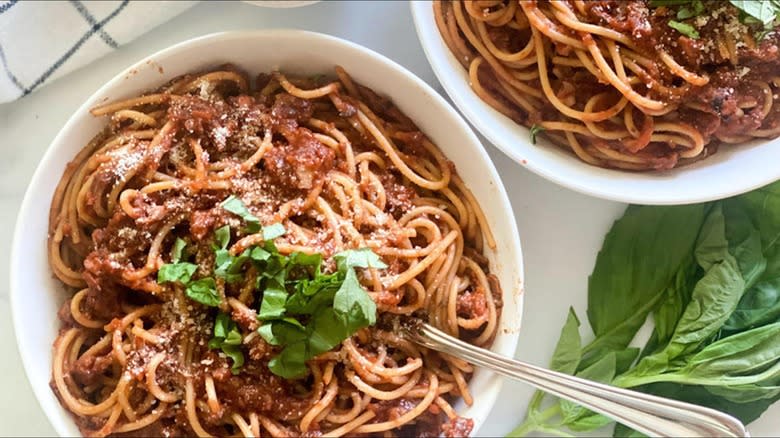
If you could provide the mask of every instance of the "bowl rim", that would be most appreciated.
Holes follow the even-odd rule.
[[[530,143],[530,134],[526,134],[518,143],[515,138],[508,139],[483,122],[487,120],[508,121],[525,131],[529,132],[527,127],[517,124],[482,101],[468,85],[461,91],[460,78],[454,77],[463,70],[444,42],[433,19],[429,0],[410,0],[410,8],[419,42],[436,77],[461,114],[467,119],[474,129],[487,139],[491,144],[514,161],[538,175],[561,186],[583,194],[607,200],[633,204],[654,205],[674,205],[714,201],[741,194],[764,186],[780,179],[780,165],[773,171],[768,165],[759,176],[746,173],[750,181],[724,187],[711,191],[657,190],[651,191],[644,188],[639,194],[623,190],[615,184],[608,184],[611,177],[633,175],[630,179],[637,181],[645,178],[654,182],[676,177],[698,163],[661,172],[636,172],[592,166],[571,155],[564,158],[578,162],[576,168],[593,172],[589,175],[571,175],[568,171],[558,172],[525,156],[523,152],[539,146]],[[768,139],[778,151],[776,157],[780,159],[780,138]],[[557,147],[541,138],[540,143]],[[515,147],[520,142],[524,147]],[[727,154],[722,150],[719,155]],[[556,157],[555,161],[564,162]],[[711,156],[702,161],[711,160]]]
[[[505,339],[502,354],[513,355],[516,348],[522,321],[524,302],[525,277],[521,244],[516,219],[505,187],[496,168],[476,134],[455,108],[428,84],[405,67],[378,52],[348,40],[322,33],[290,28],[270,28],[266,29],[234,30],[211,33],[181,41],[150,54],[122,69],[90,95],[71,115],[50,143],[37,165],[28,185],[18,211],[11,244],[9,282],[10,305],[16,344],[26,377],[33,391],[37,403],[59,436],[69,436],[68,430],[75,423],[70,413],[65,410],[51,412],[46,408],[52,393],[48,383],[42,384],[34,382],[30,364],[37,360],[35,353],[40,351],[39,346],[31,346],[26,343],[23,335],[25,322],[21,313],[23,286],[18,273],[25,270],[24,263],[18,256],[21,246],[28,244],[24,224],[29,216],[41,211],[35,207],[42,202],[34,197],[38,187],[46,184],[46,173],[54,166],[67,133],[78,128],[79,120],[101,97],[119,86],[127,76],[149,63],[207,44],[227,39],[245,40],[258,40],[272,38],[311,38],[329,42],[355,52],[382,65],[383,69],[394,70],[406,78],[410,83],[423,91],[441,110],[449,114],[455,123],[459,123],[468,137],[464,143],[472,143],[474,153],[478,153],[485,165],[480,167],[487,171],[498,196],[495,201],[506,211],[508,223],[504,231],[513,239],[509,247],[517,256],[512,265],[503,263],[496,267],[497,271],[517,270],[518,285],[510,285],[513,294],[516,313],[514,327],[509,330],[499,328],[501,338]],[[477,432],[488,417],[502,387],[503,378],[491,378],[487,396],[482,398],[489,407],[473,432]],[[46,200],[45,209],[48,215],[50,200]],[[47,251],[43,248],[40,253],[48,257]]]

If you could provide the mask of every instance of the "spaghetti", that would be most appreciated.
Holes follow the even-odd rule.
[[[55,342],[51,387],[85,435],[204,436],[257,436],[425,434],[468,435],[472,421],[458,416],[451,404],[458,396],[473,404],[467,385],[473,367],[456,359],[415,345],[397,335],[398,315],[415,315],[479,347],[492,344],[502,307],[500,287],[482,252],[495,244],[477,202],[439,149],[390,101],[352,80],[343,69],[336,68],[337,78],[293,78],[276,71],[253,80],[228,65],[218,70],[180,77],[153,93],[96,107],[92,114],[109,118],[108,126],[70,162],[55,193],[50,214],[49,260],[54,274],[75,293],[60,309],[61,331]],[[281,224],[287,232],[273,240],[280,257],[322,254],[324,273],[337,271],[333,255],[349,249],[370,248],[386,265],[386,269],[358,269],[359,282],[376,306],[376,324],[362,328],[332,349],[307,360],[303,379],[282,378],[270,371],[269,362],[280,350],[258,333],[267,322],[257,319],[264,294],[257,288],[263,274],[255,264],[244,264],[231,280],[215,279],[213,305],[201,304],[182,283],[162,281],[162,271],[184,259],[194,261],[170,275],[204,279],[214,271],[216,250],[225,245],[222,256],[235,258],[264,240],[269,228],[254,231],[235,216],[235,210],[265,226]],[[229,210],[225,199],[244,207]]]
[[[445,43],[468,72],[469,83],[476,94],[488,104],[517,123],[531,127],[534,137],[537,131],[591,165],[634,170],[663,170],[702,159],[715,152],[719,144],[736,144],[759,138],[773,138],[780,135],[780,106],[776,102],[780,85],[780,32],[775,28],[767,32],[739,21],[739,11],[727,2],[697,2],[701,13],[680,23],[674,20],[682,15],[672,7],[659,6],[647,1],[519,0],[437,1],[433,4],[435,19]]]

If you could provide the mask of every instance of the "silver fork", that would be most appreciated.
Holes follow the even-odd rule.
[[[704,407],[607,385],[542,368],[519,361],[507,358],[487,350],[469,344],[447,334],[426,323],[419,321],[406,321],[400,328],[407,339],[425,347],[453,356],[503,375],[522,381],[548,393],[571,401],[610,418],[649,436],[668,437],[749,437],[744,425],[732,416]]]

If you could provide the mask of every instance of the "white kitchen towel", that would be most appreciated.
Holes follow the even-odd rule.
[[[0,103],[11,101],[28,94],[46,84],[108,53],[179,14],[197,2],[191,1],[131,1],[127,0],[105,1],[11,1],[0,1]]]

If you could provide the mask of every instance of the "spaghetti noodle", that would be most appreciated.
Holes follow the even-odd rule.
[[[52,270],[74,293],[58,313],[63,325],[54,346],[52,387],[64,407],[72,413],[84,435],[205,436],[275,436],[369,434],[425,434],[468,435],[473,423],[457,415],[450,404],[458,396],[473,404],[467,385],[473,367],[456,359],[417,346],[396,335],[397,315],[415,315],[478,346],[489,346],[495,336],[502,305],[498,281],[489,271],[483,250],[496,246],[477,202],[439,149],[390,101],[351,79],[344,70],[336,68],[337,79],[288,77],[277,71],[251,81],[241,72],[227,65],[219,70],[179,77],[156,92],[100,106],[91,113],[108,118],[108,126],[69,163],[51,203],[49,251]],[[333,254],[356,248],[370,248],[388,267],[359,269],[359,282],[376,305],[377,323],[359,330],[334,348],[307,360],[305,378],[285,379],[269,371],[269,360],[280,351],[259,334],[258,308],[263,300],[257,265],[245,264],[232,280],[216,279],[214,305],[202,305],[181,283],[161,281],[161,270],[185,258],[195,261],[174,275],[202,278],[214,271],[221,230],[229,230],[224,253],[236,257],[265,239],[265,232],[245,227],[225,204],[227,198],[244,206],[246,215],[266,226],[280,223],[286,230],[273,247],[280,255],[322,254],[325,273],[337,270]],[[228,341],[230,334],[217,335],[220,323],[239,333],[240,342]],[[213,339],[236,348],[215,350]],[[228,316],[215,323],[215,313]]]
[[[727,2],[699,2],[700,14],[678,23],[675,9],[643,0],[624,1],[542,0],[511,0],[435,1],[433,5],[436,22],[444,41],[468,73],[469,83],[476,94],[488,104],[514,121],[544,135],[591,165],[634,170],[670,169],[714,154],[719,144],[736,144],[759,138],[773,138],[780,135],[780,107],[777,102],[780,85],[780,34],[776,28],[768,32],[740,21],[738,10]]]

